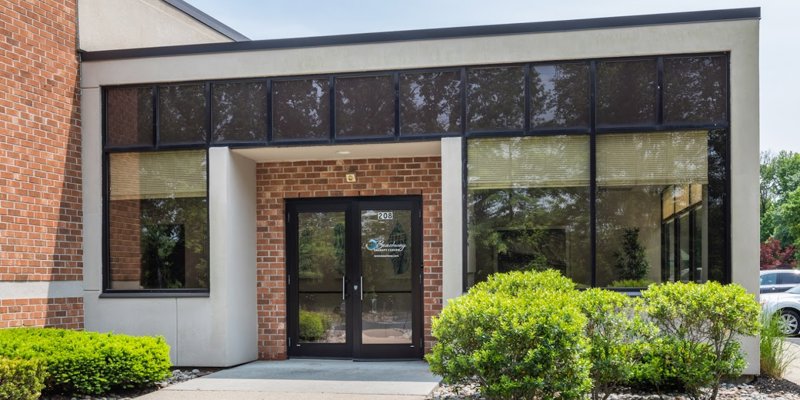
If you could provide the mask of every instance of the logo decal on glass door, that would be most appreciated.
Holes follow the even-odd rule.
[[[381,238],[376,239],[370,239],[365,246],[366,249],[373,252],[373,257],[386,258],[395,258],[400,256],[405,250],[407,245],[404,243],[387,243]]]

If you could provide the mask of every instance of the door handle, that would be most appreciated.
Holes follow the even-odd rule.
[[[342,300],[345,300],[345,278],[346,277],[342,276]]]
[[[363,302],[363,276],[361,276],[360,279],[360,298]]]

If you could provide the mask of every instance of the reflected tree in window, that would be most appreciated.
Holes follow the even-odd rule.
[[[207,183],[207,158],[205,150],[190,150],[135,153],[114,153],[109,155],[109,173],[108,229],[110,272],[109,289],[135,290],[140,289],[209,289],[208,212]]]
[[[394,132],[394,102],[395,98],[393,80],[391,76],[376,76],[372,77],[342,78],[336,80],[335,86],[336,96],[336,137],[371,137],[392,136]]]
[[[587,63],[569,63],[568,64],[536,65],[531,68],[530,75],[531,107],[531,128],[569,128],[588,127],[590,121],[589,68]]]
[[[461,131],[461,111],[462,103],[461,92],[462,86],[459,72],[455,71],[414,74],[400,74],[400,102],[401,134],[450,133],[456,133]]]
[[[591,280],[589,238],[589,138],[581,135],[498,139],[473,139],[468,142],[468,285],[484,280],[489,274],[512,270],[539,270],[549,268],[557,269],[580,284],[589,285]]]
[[[266,139],[267,123],[267,111],[266,107],[267,95],[266,84],[262,82],[242,82],[238,83],[219,83],[213,85],[213,140],[217,142],[232,141],[262,141]]]
[[[184,143],[201,143],[206,141],[207,135],[207,122],[205,84],[191,84],[189,85],[172,85],[159,87],[159,140],[161,144]]]
[[[719,123],[727,121],[727,57],[692,57],[664,58],[664,118],[666,123],[680,124],[685,123]]]
[[[636,61],[619,61],[599,62],[597,69],[597,116],[598,124],[605,125],[621,125],[656,124],[657,69],[655,60],[638,60]]]
[[[524,86],[525,76],[523,67],[503,67],[501,68],[474,68],[468,70],[467,96],[468,100],[468,131],[510,131],[523,129],[524,115]]]
[[[305,140],[328,139],[330,130],[329,93],[329,85],[328,80],[316,79],[307,80],[273,81],[273,140]]]

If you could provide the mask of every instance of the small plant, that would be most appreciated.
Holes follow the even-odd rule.
[[[29,400],[33,400],[38,399],[44,386],[44,382],[47,375],[44,367],[44,363],[37,359],[29,360],[0,358],[0,399]]]
[[[330,327],[330,321],[324,313],[310,311],[300,310],[299,321],[299,338],[305,341],[317,341],[323,338]]]
[[[438,342],[426,357],[433,372],[443,377],[443,381],[457,386],[475,384],[485,397],[498,399],[527,399],[540,398],[581,399],[591,388],[588,340],[584,333],[586,321],[577,304],[578,292],[571,288],[571,282],[554,271],[542,272],[527,271],[492,275],[489,280],[475,286],[466,294],[448,303],[440,315],[434,318],[432,331]]]
[[[616,260],[615,264],[615,268],[617,272],[616,277],[621,280],[629,280],[638,281],[643,279],[647,272],[649,265],[646,259],[645,249],[641,244],[639,240],[639,227],[635,228],[624,228],[622,235],[622,242],[620,251],[615,251],[614,255]]]
[[[778,313],[763,313],[761,319],[760,344],[760,363],[761,373],[776,379],[782,378],[785,371],[789,364],[793,361],[793,357],[787,353],[786,341],[782,330],[780,317]]]
[[[724,285],[714,282],[699,284],[691,283],[668,283],[652,286],[642,293],[648,318],[660,329],[660,347],[653,352],[662,362],[654,362],[665,371],[684,371],[675,378],[691,398],[701,397],[701,388],[710,386],[712,390],[709,399],[716,399],[720,382],[723,378],[738,376],[744,370],[745,362],[736,336],[750,336],[758,333],[760,308],[753,295],[746,292],[744,288],[736,284]]]

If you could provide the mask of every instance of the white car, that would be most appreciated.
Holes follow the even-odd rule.
[[[796,335],[800,334],[800,284],[784,292],[776,293],[761,293],[760,299],[764,312],[768,313],[779,312],[782,324],[783,334],[790,335]]]

